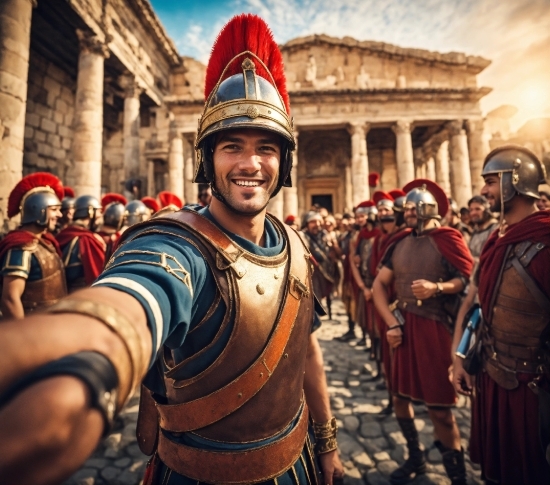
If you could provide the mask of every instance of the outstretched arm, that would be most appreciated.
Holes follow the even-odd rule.
[[[332,416],[323,362],[322,351],[316,336],[312,334],[309,342],[304,380],[304,388],[305,398],[313,421],[317,423],[325,423],[331,420]],[[342,465],[337,450],[319,455],[319,459],[324,479],[324,484],[333,485],[333,478],[342,478],[344,474]]]
[[[104,425],[102,414],[91,405],[89,388],[80,379],[71,376],[59,375],[35,382],[17,394],[0,409],[0,428],[2,432],[0,443],[0,475],[4,484],[30,483],[37,484],[58,483],[75,472],[97,445],[102,434]],[[48,363],[69,355],[84,351],[95,351],[107,357],[116,369],[120,384],[125,382],[123,393],[129,394],[129,375],[121,375],[123,369],[127,369],[127,374],[131,373],[132,363],[126,346],[121,337],[98,319],[80,314],[63,313],[59,314],[37,314],[20,321],[7,321],[0,326],[0,397],[4,394],[16,381]],[[70,298],[108,305],[117,310],[132,323],[147,360],[151,355],[151,338],[145,312],[137,300],[128,294],[106,287],[90,288],[74,294]]]

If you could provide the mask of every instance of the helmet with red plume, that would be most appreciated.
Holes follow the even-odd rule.
[[[449,202],[445,193],[441,187],[433,181],[426,179],[415,179],[403,187],[403,191],[407,193],[405,205],[414,204],[416,208],[417,217],[419,222],[425,220],[434,218],[439,219],[444,218],[449,208]]]
[[[394,211],[402,213],[404,210],[404,206],[405,202],[406,194],[403,190],[399,189],[395,189],[390,191],[389,190],[389,195],[391,195],[394,200],[394,205],[393,207]]]
[[[385,206],[389,208],[393,208],[393,205],[394,199],[389,193],[382,191],[377,191],[373,194],[372,198],[378,209],[381,206]]]
[[[182,209],[183,204],[182,200],[175,194],[168,191],[163,191],[158,194],[158,198],[163,209],[169,206],[174,206],[176,211]]]
[[[368,220],[371,222],[375,222],[378,212],[375,203],[371,200],[360,202],[355,209],[355,215],[366,215]]]
[[[380,180],[380,176],[378,173],[374,172],[373,172],[368,175],[368,179],[369,187],[373,188],[378,186]]]
[[[106,193],[101,200],[102,210],[105,211],[106,207],[111,204],[115,203],[119,203],[125,206],[128,202],[126,198],[122,195],[117,193]]]
[[[21,224],[27,224],[34,223],[45,228],[48,224],[49,220],[47,212],[47,207],[57,206],[61,206],[61,200],[64,194],[63,186],[60,180],[55,176],[49,173],[43,172],[38,172],[26,176],[16,185],[9,195],[8,204],[8,217],[12,218],[21,212]]]
[[[227,203],[216,189],[214,182],[213,154],[215,143],[215,134],[225,130],[248,128],[266,130],[279,135],[281,139],[281,161],[277,186],[271,196],[276,195],[283,186],[291,186],[292,151],[295,147],[293,124],[290,113],[282,55],[267,24],[258,16],[250,14],[243,14],[234,17],[226,24],[215,41],[206,71],[205,88],[206,105],[200,119],[196,145],[198,160],[194,181],[198,183],[210,183],[213,189],[213,195],[223,202]]]
[[[156,199],[152,197],[146,196],[141,199],[141,200],[150,211],[154,214],[160,210],[161,206],[160,205]]]

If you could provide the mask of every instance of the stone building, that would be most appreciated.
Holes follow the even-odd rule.
[[[124,192],[126,180],[140,180],[140,196],[170,190],[194,203],[198,189],[192,182],[195,163],[193,145],[203,104],[204,65],[192,58],[180,57],[147,0],[1,0],[0,7],[0,228],[10,188],[26,173],[45,169],[58,175],[79,194],[101,195],[105,191]],[[435,180],[462,205],[480,188],[481,163],[489,148],[490,134],[485,130],[479,102],[491,89],[477,86],[476,77],[490,62],[479,57],[401,48],[392,45],[317,35],[292,40],[282,46],[298,144],[293,175],[294,188],[285,188],[271,203],[270,208],[276,215],[299,214],[316,202],[338,213],[369,197],[368,172],[381,173],[381,188],[388,191],[420,176]]]

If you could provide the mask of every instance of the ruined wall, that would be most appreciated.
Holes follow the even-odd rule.
[[[71,147],[73,135],[72,124],[73,123],[76,81],[67,73],[35,52],[31,50],[28,81],[28,95],[25,126],[24,155],[23,164],[24,175],[37,171],[49,171],[64,179],[71,164]]]

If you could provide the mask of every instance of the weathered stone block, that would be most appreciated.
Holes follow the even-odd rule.
[[[51,146],[46,143],[38,143],[37,146],[37,150],[39,155],[46,156],[48,157],[52,155],[53,150]]]
[[[72,144],[72,140],[69,138],[63,138],[62,141],[61,145],[65,150],[69,150],[70,149]]]
[[[366,422],[361,425],[360,433],[363,437],[368,438],[376,438],[381,436],[382,432],[380,424],[377,422]]]
[[[54,148],[52,154],[55,159],[60,160],[64,160],[66,157],[67,151],[61,148]]]
[[[53,95],[55,97],[59,96],[61,94],[61,90],[62,84],[58,81],[49,76],[46,76],[43,81],[43,87],[47,90],[49,94]]]
[[[46,106],[42,104],[37,104],[36,109],[36,114],[43,118],[48,119],[52,119],[53,117],[53,113],[52,109],[51,109]]]
[[[25,130],[24,134],[25,138],[29,138],[30,139],[34,137],[34,129],[30,126],[25,126]]]
[[[40,130],[35,130],[35,133],[34,138],[36,142],[44,142],[46,139],[46,133]]]
[[[356,432],[360,425],[360,423],[359,419],[355,416],[351,415],[352,416],[346,416],[344,419],[344,427],[348,432],[352,433]]]
[[[61,112],[55,111],[54,113],[53,120],[59,125],[63,123],[64,121],[64,116]]]
[[[40,126],[40,117],[38,114],[34,113],[28,113],[26,116],[26,121],[25,119],[26,124],[32,127],[36,127]]]
[[[52,147],[56,148],[60,148],[61,146],[61,139],[58,135],[53,133],[49,133],[46,140],[48,144],[52,145]]]
[[[57,127],[56,123],[48,119],[44,118],[43,118],[41,122],[41,129],[45,131],[50,133],[54,133],[57,131]]]
[[[60,98],[68,104],[72,106],[74,103],[75,94],[74,93],[71,89],[65,86],[63,86],[62,85]]]
[[[49,77],[53,80],[59,82],[61,85],[67,81],[67,74],[62,70],[56,66],[54,64],[50,63],[47,68],[46,72]]]

